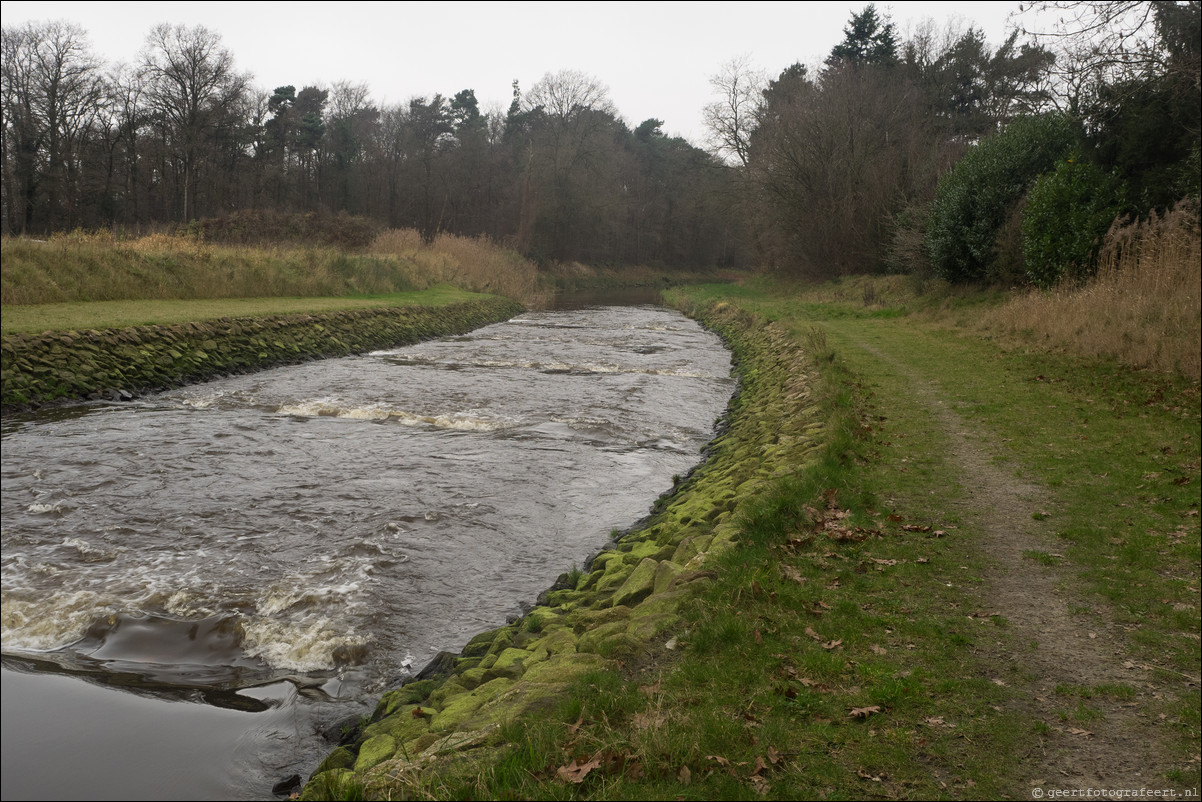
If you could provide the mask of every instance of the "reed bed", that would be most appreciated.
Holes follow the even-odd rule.
[[[3,238],[0,274],[0,303],[18,305],[97,301],[378,295],[424,289],[443,284],[525,300],[533,296],[537,270],[533,263],[486,240],[442,236],[430,247],[422,247],[417,232],[389,231],[379,236],[367,253],[352,253],[330,247],[270,247],[214,244],[194,237],[159,234],[124,240],[109,233],[72,232],[45,239]]]
[[[1202,373],[1202,246],[1198,203],[1181,202],[1175,209],[1144,221],[1116,223],[1109,232],[1101,252],[1097,276],[1083,283],[1065,283],[1049,291],[1031,290],[982,315],[980,323],[984,328],[1093,357],[1111,358],[1133,367],[1177,374],[1198,382]]]

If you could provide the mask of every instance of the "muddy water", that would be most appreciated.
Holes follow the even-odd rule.
[[[697,462],[733,389],[728,355],[716,337],[679,315],[652,307],[609,307],[527,314],[455,339],[211,382],[121,405],[90,405],[2,422],[3,797],[8,798],[265,798],[279,779],[309,772],[330,747],[318,730],[350,714],[369,712],[372,699],[442,650],[458,650],[474,633],[502,624],[567,570],[647,513],[654,499]]]

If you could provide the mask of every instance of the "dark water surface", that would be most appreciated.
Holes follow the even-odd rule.
[[[733,389],[728,355],[717,338],[678,314],[651,307],[609,307],[532,313],[449,340],[214,381],[120,405],[94,404],[2,421],[3,797],[48,799],[268,798],[273,783],[293,773],[306,776],[331,747],[317,731],[346,715],[368,712],[376,696],[444,650],[457,651],[473,634],[502,624],[568,570],[647,513],[654,499],[697,462]]]

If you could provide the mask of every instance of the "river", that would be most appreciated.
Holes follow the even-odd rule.
[[[370,713],[374,699],[443,650],[457,651],[474,635],[518,615],[556,579],[648,513],[654,500],[699,461],[734,388],[729,355],[717,337],[681,315],[651,305],[537,311],[451,339],[223,379],[118,404],[92,403],[3,419],[2,440],[3,797],[49,799],[270,799],[274,782],[295,774],[306,777],[331,747],[320,731],[349,715]]]

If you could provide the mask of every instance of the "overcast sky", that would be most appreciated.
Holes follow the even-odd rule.
[[[653,116],[664,121],[663,131],[703,145],[702,107],[716,98],[709,79],[734,58],[744,56],[772,77],[794,62],[818,65],[841,39],[851,14],[863,10],[864,2],[44,2],[4,0],[0,5],[5,28],[33,21],[67,19],[84,27],[96,52],[110,62],[135,62],[149,29],[160,22],[202,25],[218,32],[241,71],[252,73],[255,86],[268,91],[282,85],[328,85],[341,80],[369,85],[371,97],[382,106],[440,93],[448,97],[465,88],[474,89],[483,111],[508,108],[514,79],[526,90],[546,74],[568,69],[587,73],[609,89],[609,97],[630,127]],[[877,9],[891,17],[902,35],[928,17],[942,27],[950,21],[981,28],[992,46],[1002,42],[1018,2],[878,2]]]

